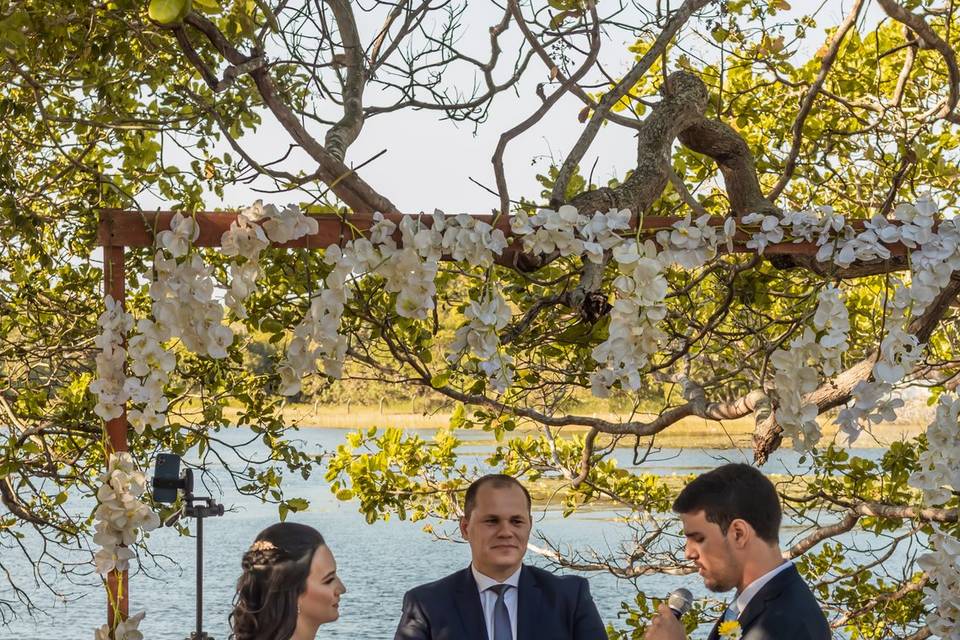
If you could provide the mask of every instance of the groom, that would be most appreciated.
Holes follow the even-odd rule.
[[[574,576],[559,576],[523,563],[532,524],[530,494],[516,479],[505,475],[493,474],[484,476],[472,483],[466,492],[463,517],[460,523],[461,534],[469,543],[472,557],[471,566],[439,580],[413,589],[404,596],[402,616],[394,640],[607,640],[607,634],[590,595],[587,580]]]
[[[779,499],[773,484],[758,469],[746,464],[727,464],[698,477],[683,489],[673,504],[673,510],[680,515],[686,539],[685,557],[694,562],[709,591],[725,592],[735,588],[736,593],[707,639],[717,640],[722,622],[735,630],[731,637],[741,637],[745,640],[829,640],[831,636],[829,626],[817,602],[791,561],[784,560],[778,542],[781,513]],[[662,605],[647,631],[645,640],[682,640],[685,636],[683,627],[666,605]]]

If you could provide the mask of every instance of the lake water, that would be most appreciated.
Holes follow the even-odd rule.
[[[321,628],[319,638],[392,638],[399,616],[404,592],[416,585],[439,578],[468,565],[469,551],[467,545],[437,540],[422,531],[423,524],[395,520],[367,525],[354,502],[338,502],[331,494],[321,471],[307,481],[290,475],[284,482],[287,497],[303,496],[312,502],[309,511],[291,515],[289,519],[312,525],[322,532],[337,560],[341,577],[349,590],[341,599],[341,620]],[[181,537],[172,529],[159,529],[150,536],[150,550],[168,557],[159,559],[160,568],[147,562],[147,574],[139,573],[131,576],[131,611],[148,610],[141,629],[148,640],[182,640],[195,629],[195,539]],[[233,485],[221,484],[226,493],[214,496],[231,510],[223,517],[205,521],[204,588],[204,630],[217,640],[229,638],[227,620],[241,556],[260,530],[277,520],[276,507],[227,491]],[[70,594],[69,602],[55,601],[45,589],[35,589],[31,594],[48,613],[37,618],[21,617],[0,630],[0,639],[35,640],[69,640],[93,637],[93,630],[105,620],[105,596],[94,576],[74,577],[75,585],[48,569],[39,569],[43,577]],[[565,519],[557,509],[536,511],[533,539],[539,534],[564,547],[613,551],[628,535],[622,522],[615,521],[615,514],[596,511]],[[737,450],[688,450],[663,452],[642,466],[647,473],[684,475],[705,470],[728,461],[744,461],[750,453]],[[607,574],[590,574],[591,591],[604,620],[616,623],[621,600],[633,600],[635,585]],[[665,594],[679,586],[689,587],[698,598],[707,596],[698,578],[694,575],[685,577],[657,576],[643,579],[639,586],[649,594]],[[300,431],[297,437],[308,451],[331,450],[344,441],[347,430],[320,429]],[[13,549],[0,549],[3,563],[24,586],[31,586],[33,570]],[[793,451],[779,451],[764,469],[767,473],[799,472],[804,468]],[[623,467],[631,467],[632,450],[618,450],[615,454]],[[478,443],[464,447],[478,459],[490,446]],[[883,452],[878,449],[861,449],[856,454],[877,459]],[[490,438],[488,433],[467,433],[461,439]],[[530,552],[528,561],[542,566],[549,563]],[[0,586],[0,599],[10,596],[5,583]],[[67,504],[89,509],[89,503],[78,500]],[[237,431],[230,436],[239,438],[244,432]],[[695,637],[706,637],[707,628]],[[90,556],[80,554],[78,562]]]

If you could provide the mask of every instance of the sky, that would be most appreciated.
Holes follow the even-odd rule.
[[[347,163],[357,165],[385,152],[360,170],[360,175],[404,212],[433,211],[436,207],[448,213],[488,213],[498,205],[497,198],[472,181],[494,188],[491,159],[501,133],[522,121],[541,104],[535,93],[535,84],[547,80],[547,69],[535,58],[527,71],[528,79],[515,91],[507,91],[495,97],[489,119],[475,130],[473,123],[456,123],[442,119],[442,112],[405,110],[369,119],[348,153]],[[577,98],[567,95],[554,108],[548,117],[513,141],[508,148],[505,164],[512,197],[537,198],[541,189],[534,176],[546,171],[552,156],[559,164],[584,127],[576,118],[583,105]],[[632,132],[620,127],[605,125],[581,164],[586,173],[593,167],[595,183],[622,176],[632,166],[635,149]],[[808,54],[822,46],[825,28],[839,24],[853,0],[792,0],[789,15],[817,12],[817,26],[808,37]],[[460,44],[482,58],[489,49],[488,27],[499,19],[498,9],[489,2],[473,3],[463,21],[466,27]],[[284,154],[290,139],[268,113],[258,132],[243,143],[259,152],[261,158]],[[211,196],[210,207],[243,207],[258,198],[280,205],[298,200],[294,194],[259,194],[246,185],[228,186],[222,201]],[[633,59],[625,50],[634,41],[624,32],[609,33],[601,59],[612,73],[625,73]],[[361,38],[368,43],[379,28],[382,15],[372,22],[359,15]],[[882,15],[882,10],[872,1],[863,19],[871,27]],[[506,40],[505,57],[520,38],[514,25]],[[143,202],[146,207],[168,208],[170,204],[158,200]],[[311,166],[308,157],[294,153],[292,157],[303,167]],[[468,90],[474,81],[471,74],[456,78]],[[378,99],[370,88],[367,102]],[[506,64],[503,73],[512,71],[512,64]],[[653,0],[643,0],[645,5],[654,6]]]

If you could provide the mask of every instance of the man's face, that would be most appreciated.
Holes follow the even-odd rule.
[[[461,535],[470,543],[473,566],[483,574],[496,579],[505,579],[520,567],[526,551],[531,528],[531,520],[529,508],[524,492],[517,486],[496,487],[488,483],[481,486],[477,492],[475,505],[469,516],[460,520]]]
[[[694,562],[708,589],[715,592],[722,592],[730,590],[739,584],[743,568],[736,554],[729,535],[725,535],[717,524],[708,521],[703,510],[692,513],[680,514],[686,538],[685,557]],[[728,528],[728,534],[732,531]]]

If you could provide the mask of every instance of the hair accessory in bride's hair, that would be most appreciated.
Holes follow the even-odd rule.
[[[242,568],[245,570],[261,570],[266,569],[273,565],[286,559],[286,554],[278,547],[273,543],[267,540],[259,540],[254,542],[244,555],[242,561]]]
[[[265,551],[277,549],[276,545],[267,540],[259,540],[254,542],[248,551]]]

